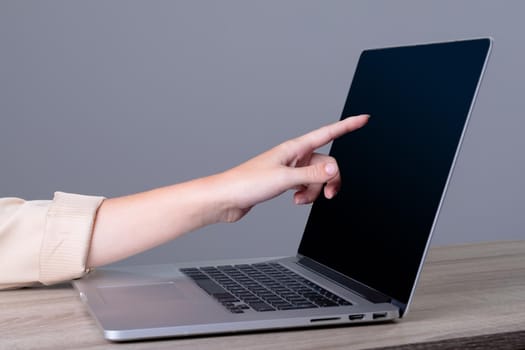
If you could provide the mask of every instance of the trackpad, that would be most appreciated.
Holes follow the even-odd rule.
[[[204,321],[223,320],[225,316],[231,318],[231,313],[213,299],[206,295],[191,281],[176,280],[176,282],[170,281],[149,282],[120,285],[111,285],[101,286],[97,288],[98,293],[104,304],[99,310],[105,320],[105,325],[111,329],[165,327],[172,327],[178,325],[200,324]]]
[[[134,305],[138,303],[142,304],[147,303],[161,303],[171,300],[175,301],[180,300],[185,300],[191,298],[191,296],[185,294],[182,289],[177,287],[174,282],[160,282],[158,283],[142,284],[119,286],[98,287],[98,292],[106,304],[117,305]]]

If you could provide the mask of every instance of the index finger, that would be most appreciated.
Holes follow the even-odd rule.
[[[327,125],[303,135],[295,139],[295,142],[300,148],[307,147],[312,151],[325,145],[337,138],[347,133],[360,128],[366,124],[369,118],[368,113],[356,116],[348,117],[340,121]]]

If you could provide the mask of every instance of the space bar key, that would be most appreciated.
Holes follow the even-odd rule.
[[[212,280],[210,279],[200,279],[194,281],[203,289],[208,293],[211,295],[213,295],[225,293],[229,294],[226,290]]]

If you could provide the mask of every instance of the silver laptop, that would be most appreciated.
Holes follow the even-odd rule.
[[[321,195],[312,205],[296,256],[158,265],[98,269],[85,278],[74,281],[74,285],[108,340],[123,341],[163,337],[176,337],[277,329],[383,322],[399,319],[407,314],[458,151],[489,54],[492,40],[488,38],[470,39],[364,50],[359,58],[341,118],[364,113],[372,115],[367,126],[333,141],[329,153],[337,159],[342,177],[342,188],[336,197],[328,201]]]

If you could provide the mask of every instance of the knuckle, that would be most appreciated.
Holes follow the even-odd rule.
[[[314,166],[312,166],[308,167],[308,177],[310,181],[315,182],[319,181],[323,176],[323,174],[320,166],[318,165]]]

